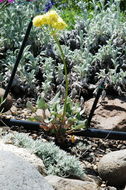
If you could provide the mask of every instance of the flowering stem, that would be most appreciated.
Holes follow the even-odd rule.
[[[64,65],[65,77],[65,98],[63,112],[62,121],[64,121],[64,118],[66,114],[67,99],[68,95],[68,83],[67,68],[67,64],[66,63],[64,54],[62,48],[56,35],[55,33],[53,36],[53,37],[56,42],[61,54],[61,57]]]

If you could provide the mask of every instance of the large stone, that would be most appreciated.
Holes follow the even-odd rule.
[[[0,150],[1,150],[14,153],[17,156],[21,158],[26,161],[27,161],[32,164],[32,165],[36,167],[36,168],[42,175],[46,175],[46,170],[42,160],[39,158],[29,150],[22,148],[17,147],[11,144],[4,144],[1,139],[0,144]]]
[[[98,170],[100,177],[104,180],[108,182],[108,184],[112,185],[113,186],[121,186],[126,184],[126,150],[121,150],[117,151],[111,152],[107,154],[104,156],[103,157],[100,161],[98,165]]]
[[[3,101],[5,102],[1,104],[0,111],[2,110],[4,112],[8,111],[8,109],[9,111],[12,106],[13,102],[13,101],[12,97],[8,94],[8,95],[5,101]],[[0,96],[1,100],[0,103],[2,101],[5,91],[3,88],[0,88]]]
[[[23,160],[23,159],[11,152],[0,150],[0,189],[3,190],[54,190],[53,188],[36,169],[35,167],[26,161]]]
[[[50,176],[52,175],[45,177],[49,184],[51,184],[54,188],[56,190],[97,190],[99,189],[97,184],[93,182],[85,181],[78,180],[65,178],[60,177],[56,176]]]
[[[106,97],[104,101],[104,102],[100,99],[97,105],[97,107],[94,113],[94,115],[92,119],[91,125],[96,128],[103,129],[110,129],[115,130],[126,131],[126,100],[117,98],[112,99],[108,97]],[[89,114],[93,104],[94,100],[94,97],[86,102],[85,103],[85,112],[87,115]]]

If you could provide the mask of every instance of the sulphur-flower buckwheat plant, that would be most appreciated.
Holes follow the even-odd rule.
[[[44,25],[48,26],[50,34],[54,39],[59,49],[64,66],[65,76],[65,96],[64,101],[63,112],[58,119],[57,117],[56,120],[58,120],[58,123],[59,123],[57,127],[58,131],[57,129],[58,136],[63,136],[62,131],[66,131],[62,129],[64,129],[65,128],[66,120],[67,102],[68,94],[68,82],[67,69],[67,65],[65,59],[64,53],[58,39],[57,34],[58,31],[61,30],[65,29],[67,26],[67,25],[63,20],[58,14],[55,10],[51,10],[46,13],[42,15],[39,15],[33,18],[33,25],[36,27],[43,27],[43,25]],[[55,121],[56,122],[57,124],[57,121]]]
[[[43,27],[41,26],[45,25],[49,26],[51,37],[52,35],[55,41],[56,42],[61,54],[62,60],[64,64],[65,74],[66,90],[65,96],[64,109],[63,114],[62,121],[64,121],[64,119],[66,112],[66,108],[68,92],[68,85],[67,70],[67,66],[65,61],[65,57],[61,46],[57,37],[57,30],[62,30],[66,28],[67,26],[67,25],[63,20],[58,14],[55,10],[51,10],[46,13],[42,15],[39,15],[33,18],[33,25],[36,27]]]

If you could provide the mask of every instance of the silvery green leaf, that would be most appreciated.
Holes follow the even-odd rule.
[[[30,101],[29,101],[26,103],[26,107],[29,109],[33,112],[35,112],[35,109]]]
[[[37,104],[37,108],[42,109],[44,110],[48,108],[48,104],[45,102],[44,98],[40,97],[40,99],[39,97],[36,103]]]
[[[60,98],[59,99],[60,92],[58,92],[49,103],[50,104],[56,104],[54,103],[59,102]]]

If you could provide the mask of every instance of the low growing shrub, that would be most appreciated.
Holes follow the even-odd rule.
[[[3,138],[5,142],[7,142],[11,140],[12,144],[16,145],[16,146],[25,148],[29,149],[39,157],[43,160],[44,163],[47,170],[48,175],[49,174],[61,176],[68,177],[72,176],[81,177],[84,175],[84,171],[80,162],[77,158],[68,154],[64,151],[62,150],[52,142],[43,142],[40,140],[34,140],[29,136],[26,134],[20,133],[14,132],[16,133],[5,135]]]

